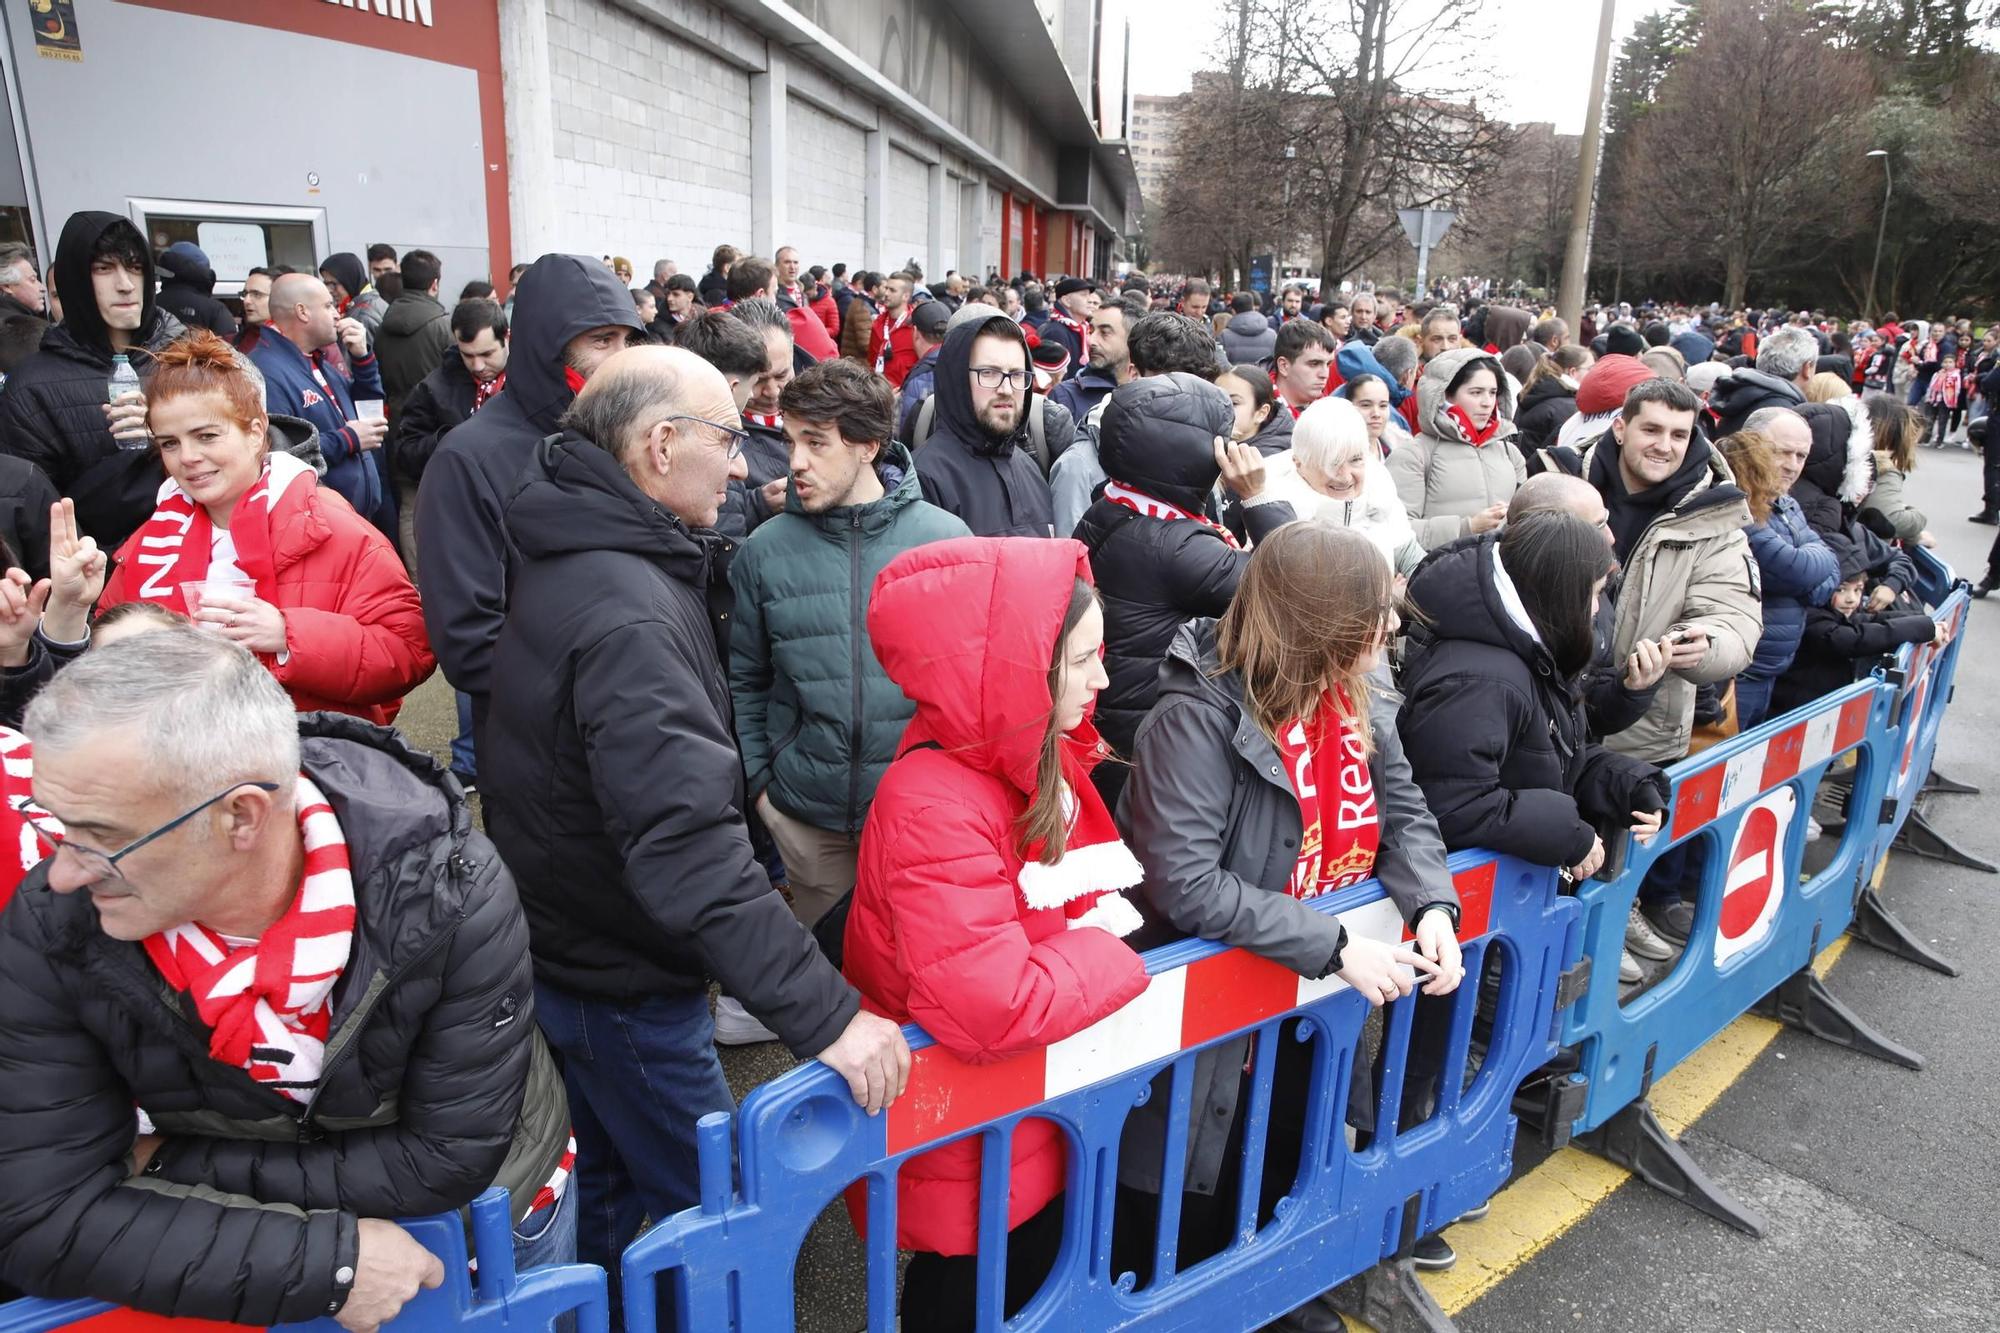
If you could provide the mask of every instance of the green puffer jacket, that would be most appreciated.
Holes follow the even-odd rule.
[[[865,621],[869,595],[877,575],[895,556],[918,545],[971,534],[959,518],[923,501],[910,454],[902,444],[892,444],[880,464],[889,493],[876,502],[807,515],[793,493],[783,514],[758,527],[735,555],[730,575],[736,601],[730,669],[736,731],[743,757],[749,801],[767,791],[780,811],[820,829],[858,834],[878,782],[891,759],[914,707],[884,672],[867,639]]]

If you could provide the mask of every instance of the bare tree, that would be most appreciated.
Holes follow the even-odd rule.
[[[1450,0],[1350,0],[1334,4],[1304,0],[1260,0],[1260,20],[1251,33],[1284,72],[1280,122],[1270,128],[1292,148],[1289,214],[1316,242],[1323,282],[1335,283],[1402,239],[1398,208],[1453,206],[1489,183],[1513,132],[1479,113],[1468,71],[1481,67],[1474,55],[1486,31],[1477,6]]]
[[[1658,88],[1658,101],[1637,126],[1624,177],[1624,222],[1642,234],[1625,238],[1629,249],[1635,241],[1671,269],[1720,264],[1724,305],[1742,306],[1752,278],[1766,267],[1799,258],[1851,229],[1858,214],[1865,215],[1855,163],[1861,121],[1837,109],[1867,104],[1873,89],[1864,61],[1825,42],[1805,9],[1791,0],[1700,0],[1694,46],[1675,61]]]

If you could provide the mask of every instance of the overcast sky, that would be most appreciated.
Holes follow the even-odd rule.
[[[1585,117],[1596,29],[1601,7],[1599,0],[1466,0],[1490,20],[1495,35],[1490,51],[1492,76],[1479,103],[1487,113],[1512,122],[1553,120],[1560,133],[1581,133]],[[1215,33],[1225,6],[1220,0],[1122,0],[1132,23],[1132,83],[1135,93],[1171,94],[1186,91],[1195,70],[1219,66]],[[1643,14],[1668,7],[1672,0],[1618,0],[1613,52]]]

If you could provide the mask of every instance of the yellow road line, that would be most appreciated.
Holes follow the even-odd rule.
[[[1489,1215],[1481,1221],[1453,1226],[1446,1233],[1459,1260],[1448,1272],[1421,1274],[1425,1287],[1447,1314],[1456,1315],[1583,1219],[1631,1176],[1625,1169],[1578,1149],[1565,1147],[1494,1196]],[[1656,1116],[1676,1139],[1748,1069],[1783,1028],[1780,1023],[1746,1014],[1694,1053],[1652,1087],[1649,1094]],[[1814,969],[1822,978],[1844,952],[1849,939],[1843,934],[1817,956]],[[1873,882],[1879,887],[1883,867],[1878,866]]]

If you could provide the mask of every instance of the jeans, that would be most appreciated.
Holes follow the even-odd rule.
[[[476,757],[473,735],[472,698],[463,692],[455,692],[458,733],[450,745],[450,767],[452,772],[459,777],[462,783],[475,783],[477,774]]]
[[[1735,694],[1739,731],[1746,731],[1766,720],[1775,682],[1774,678],[1755,676],[1746,673],[1738,676],[1735,682]]]
[[[736,1109],[713,1046],[713,1022],[704,991],[655,996],[627,1006],[576,996],[536,982],[536,1019],[561,1062],[578,1152],[571,1186],[577,1196],[576,1249],[579,1260],[603,1266],[609,1275],[613,1327],[622,1323],[619,1258],[648,1218],[656,1222],[694,1205],[699,1197],[695,1125],[704,1114]],[[661,1286],[661,1326],[670,1328],[670,1289]]]
[[[553,1207],[527,1216],[513,1232],[516,1273],[522,1273],[532,1268],[572,1263],[576,1260],[577,1236],[578,1191],[573,1180]]]

